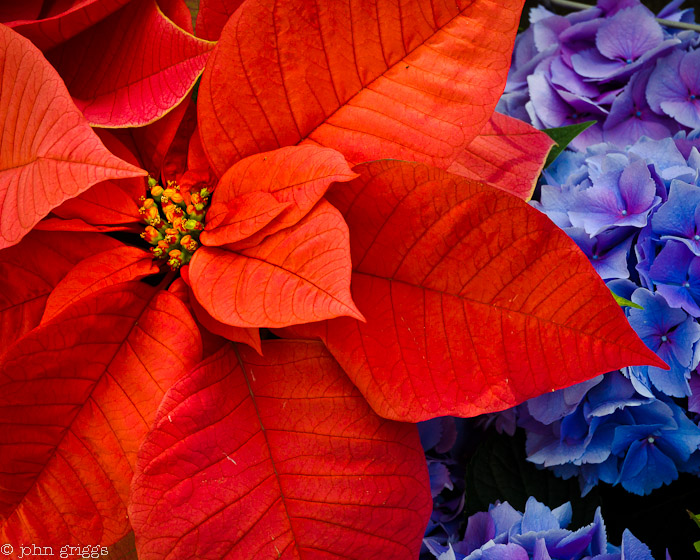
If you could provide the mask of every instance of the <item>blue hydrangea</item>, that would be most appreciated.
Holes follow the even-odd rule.
[[[481,512],[469,517],[464,539],[453,543],[443,544],[430,538],[423,539],[427,548],[437,560],[548,560],[564,558],[574,560],[654,560],[648,547],[640,541],[628,530],[624,531],[620,548],[607,543],[606,530],[599,507],[592,523],[577,530],[568,529],[572,516],[572,507],[568,502],[552,510],[531,496],[526,504],[524,513],[517,511],[507,502],[490,505],[488,512]]]
[[[583,152],[565,151],[545,173],[539,201],[532,204],[544,212],[578,244],[611,291],[637,305],[624,308],[630,323],[642,340],[670,366],[670,370],[646,366],[629,367],[582,384],[533,399],[508,412],[504,418],[527,431],[527,458],[565,478],[577,476],[584,494],[601,481],[619,485],[635,494],[645,494],[676,479],[679,472],[696,472],[700,454],[700,429],[674,398],[689,397],[691,405],[700,409],[693,387],[700,391],[700,380],[695,372],[700,360],[700,252],[700,160],[698,132],[690,132],[659,140],[644,137],[624,148],[608,143],[591,145]]]

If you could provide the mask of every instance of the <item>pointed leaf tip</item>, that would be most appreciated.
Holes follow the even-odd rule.
[[[351,233],[353,299],[368,321],[364,324],[344,317],[294,329],[300,335],[321,338],[379,415],[403,421],[419,421],[443,415],[472,416],[511,407],[529,398],[588,379],[599,374],[633,364],[664,364],[638,337],[601,279],[575,244],[545,216],[521,200],[486,185],[416,163],[386,160],[356,166],[362,177],[327,193],[330,202],[343,213]]]
[[[74,105],[60,77],[38,49],[26,39],[5,26],[0,26],[0,56],[2,63],[0,78],[0,121],[6,123],[0,138],[0,249],[15,244],[42,218],[64,201],[85,191],[94,184],[103,180],[143,176],[146,172],[118,158],[109,152],[89,126],[82,114]]]

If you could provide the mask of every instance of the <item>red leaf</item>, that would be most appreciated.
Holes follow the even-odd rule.
[[[229,18],[238,8],[243,2],[243,0],[200,0],[196,23],[196,32],[197,36],[214,41],[218,40],[221,34],[222,29]]]
[[[343,213],[351,231],[353,296],[367,323],[345,318],[294,328],[295,335],[320,336],[377,413],[388,418],[415,422],[442,415],[471,416],[508,408],[531,397],[589,379],[595,375],[633,364],[665,365],[639,340],[604,284],[576,245],[547,218],[519,199],[485,185],[415,163],[384,161],[356,166],[361,178],[326,194]]]
[[[48,53],[47,57],[59,71],[76,103],[91,124],[96,126],[113,127],[141,126],[153,122],[177,106],[188,93],[201,73],[213,44],[196,38],[179,28],[162,14],[154,0],[134,1],[106,19]]]
[[[234,243],[248,238],[263,229],[291,204],[279,201],[272,194],[264,192],[251,192],[229,199],[225,202],[213,202],[207,213],[207,218],[205,229],[200,235],[200,241],[206,246],[219,246]],[[251,243],[252,247],[258,243]]]
[[[41,323],[45,323],[57,315],[77,300],[108,286],[139,279],[158,272],[159,268],[154,264],[152,254],[137,247],[120,246],[100,253],[87,258],[78,263],[60,282],[49,296]]]
[[[219,175],[236,161],[254,153],[298,143],[306,138],[341,151],[351,163],[388,157],[419,161],[446,168],[459,156],[486,124],[504,87],[523,0],[467,0],[449,4],[432,0],[408,0],[399,4],[389,0],[375,0],[358,5],[330,0],[307,1],[251,0],[243,4],[227,22],[202,78],[198,106],[200,134],[210,161]]]
[[[267,237],[262,243],[252,248],[235,251],[217,248],[203,247],[196,251],[189,265],[190,284],[197,299],[213,318],[225,324],[242,327],[279,327],[345,315],[362,319],[350,297],[350,259],[347,227],[339,212],[325,201],[321,201],[304,219],[294,226]]]
[[[19,33],[30,39],[39,49],[46,50],[63,42],[98,22],[129,2],[131,0],[68,0],[60,2],[55,2],[42,19],[33,21],[39,14],[31,18],[26,18],[27,14],[23,16],[27,19],[14,21],[6,24]],[[26,0],[15,1],[9,0],[13,3],[24,4]]]
[[[35,225],[34,230],[43,231],[83,232],[98,232],[111,233],[119,231],[130,231],[134,229],[134,225],[110,226],[89,224],[80,219],[63,219],[50,217],[40,221]]]
[[[57,73],[46,61],[41,53],[28,40],[3,26],[0,30],[0,56],[3,62],[0,77],[0,121],[5,124],[0,141],[0,249],[17,243],[38,221],[66,199],[76,196],[98,182],[109,179],[140,176],[146,173],[119,159],[107,151],[73,104]]]
[[[203,356],[207,357],[212,355],[222,348],[227,342],[227,340],[218,335],[213,333],[206,329],[196,317],[193,308],[192,303],[195,299],[192,294],[191,290],[184,280],[184,273],[180,278],[176,278],[174,282],[169,286],[168,291],[174,295],[183,302],[195,320],[199,329],[202,338]],[[179,270],[182,272],[186,271],[189,266],[184,266]]]
[[[205,329],[212,333],[222,337],[230,341],[243,343],[254,349],[260,354],[262,354],[260,334],[259,329],[255,328],[246,328],[230,326],[220,322],[213,318],[199,303],[195,297],[190,297],[189,301],[196,319]]]
[[[376,559],[417,558],[432,503],[424,457],[415,426],[381,419],[370,410],[363,398],[320,344],[311,342],[266,341],[263,358],[242,347],[239,358],[231,346],[203,363],[168,392],[159,410],[157,422],[140,451],[129,510],[140,558],[222,560],[326,557]]]
[[[276,216],[271,216],[269,224],[259,223],[265,228],[238,247],[243,248],[255,246],[267,236],[297,223],[313,208],[333,182],[345,182],[358,177],[351,170],[342,154],[332,149],[308,146],[285,147],[271,152],[253,155],[235,164],[223,175],[216,188],[213,198],[213,204],[222,203],[226,204],[247,193],[266,192],[272,194],[274,199],[286,206],[286,210],[270,204],[269,209],[271,213],[279,210]],[[203,235],[203,243],[210,245],[218,245],[226,242],[218,241],[211,235]],[[243,216],[249,213],[244,211]]]
[[[191,102],[190,99],[185,98],[181,103],[158,120],[149,125],[128,130],[137,148],[145,167],[153,177],[160,177],[163,163],[167,153],[174,139],[180,124]]]
[[[196,108],[193,101],[190,100],[171,143],[163,160],[162,166],[160,170],[162,179],[166,183],[169,181],[177,181],[182,174],[187,170],[187,165],[188,151],[190,139],[197,126],[196,119]]]
[[[198,330],[183,304],[173,295],[135,282],[108,287],[77,302],[52,320],[29,333],[8,350],[0,362],[0,420],[4,428],[0,433],[0,536],[3,542],[32,543],[57,547],[70,543],[112,544],[130,530],[125,507],[137,451],[152,422],[163,393],[201,358],[201,344]]]
[[[0,4],[0,22],[6,24],[19,20],[33,20],[38,18],[42,8],[43,0],[25,0],[21,2],[7,2]]]
[[[190,140],[188,148],[188,157],[187,168],[192,169],[204,170],[210,168],[210,166],[202,146],[198,128],[196,128]]]
[[[176,25],[190,34],[194,34],[192,15],[185,1],[186,0],[157,0],[158,6],[166,17],[174,22]]]
[[[102,235],[78,233],[44,233],[35,231],[30,233],[15,246],[0,251],[0,339],[2,343],[0,354],[16,340],[39,324],[49,294],[65,275],[81,260],[99,252],[121,246],[120,242]]]
[[[140,205],[139,198],[146,193],[146,182],[143,176],[125,179],[120,179],[98,183],[76,197],[67,200],[52,211],[56,215],[65,219],[77,218],[94,225],[139,223],[143,220],[138,210]],[[96,132],[107,148],[112,154],[137,167],[141,166],[141,162],[135,157],[130,149],[121,141],[107,130],[99,129]]]
[[[481,180],[526,200],[530,199],[550,149],[554,144],[553,140],[546,134],[519,120],[495,112],[479,134],[448,168],[450,172],[472,179]]]

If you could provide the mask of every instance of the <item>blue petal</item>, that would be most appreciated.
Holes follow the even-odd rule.
[[[531,495],[527,501],[522,521],[521,529],[522,533],[546,531],[552,529],[559,529],[560,527],[558,520],[552,513],[549,507],[539,502]]]
[[[622,540],[622,545],[621,560],[654,560],[654,559],[649,548],[632,534],[628,529],[624,530]]]
[[[640,495],[645,495],[665,484],[669,484],[678,477],[678,471],[673,461],[652,444],[636,441],[631,445],[620,474],[620,482],[627,491]]]

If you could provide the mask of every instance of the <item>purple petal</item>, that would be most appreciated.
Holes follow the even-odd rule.
[[[646,163],[642,160],[638,160],[633,162],[624,169],[620,177],[619,184],[620,192],[626,208],[629,214],[639,214],[646,213],[652,206],[656,197],[656,187],[647,168]],[[643,225],[647,225],[645,219]]]
[[[550,65],[550,69],[551,75],[550,79],[552,84],[559,86],[577,95],[592,98],[597,97],[600,93],[597,87],[591,83],[583,81],[579,75],[574,70],[564,63],[560,57],[553,59]]]
[[[439,443],[442,432],[442,425],[441,418],[435,418],[430,420],[419,422],[417,426],[422,446],[425,451],[429,450]]]
[[[519,524],[522,519],[522,514],[516,510],[507,502],[502,503],[489,508],[489,513],[494,521],[495,527],[495,532],[496,536],[506,533],[507,534],[513,525]]]
[[[700,50],[696,50],[685,53],[679,65],[679,74],[681,79],[687,88],[690,95],[695,95],[696,97],[700,95]]]
[[[660,106],[663,112],[677,120],[679,123],[692,128],[696,128],[700,127],[700,98],[695,94],[692,98],[686,95],[686,99],[681,100],[661,101]]]
[[[642,55],[658,46],[663,40],[663,31],[661,27],[656,21],[652,12],[643,6],[637,6],[621,10],[603,24],[599,29],[596,36],[596,44],[601,54],[610,59],[617,59],[630,64]]]
[[[435,446],[435,453],[448,453],[454,446],[457,439],[457,430],[454,418],[450,417],[444,417],[440,419],[442,428],[440,441]]]
[[[433,498],[440,494],[445,488],[452,489],[453,485],[450,477],[450,473],[446,466],[442,463],[436,462],[430,462],[428,468],[430,481],[431,493]]]
[[[688,410],[696,413],[700,413],[700,374],[694,372],[691,376],[689,383],[691,394],[688,400]]]
[[[492,547],[483,550],[482,557],[483,560],[529,560],[529,556],[526,550],[516,544],[497,544]]]
[[[536,541],[533,553],[533,560],[551,560],[551,556],[548,553],[546,545],[545,540],[540,538]]]
[[[684,100],[687,96],[687,89],[680,76],[680,63],[683,57],[683,53],[679,51],[674,51],[671,55],[659,60],[649,79],[646,91],[646,97],[650,107],[656,112],[660,114],[662,113],[661,103],[669,100]]]
[[[670,238],[683,242],[694,254],[700,256],[700,206],[700,188],[696,186],[675,179],[671,185],[668,201],[659,208],[652,218],[652,230],[664,240]]]
[[[618,60],[611,60],[605,57],[595,48],[591,48],[579,52],[571,56],[571,63],[575,71],[582,76],[586,78],[601,79],[606,78],[619,69],[625,66],[625,62]]]
[[[479,512],[469,517],[466,531],[464,539],[468,553],[480,548],[485,544],[496,536],[495,529],[495,524],[493,519],[489,513],[485,512]]]

